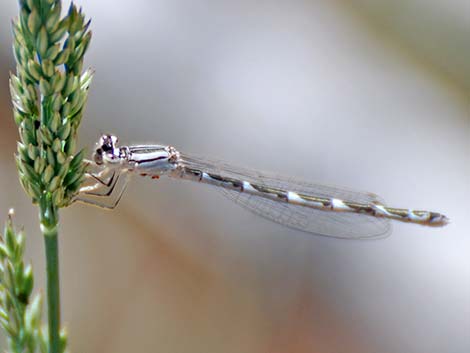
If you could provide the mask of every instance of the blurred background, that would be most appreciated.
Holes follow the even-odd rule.
[[[467,0],[239,1],[205,1],[171,0],[100,1],[78,0],[92,21],[94,36],[86,61],[96,72],[81,130],[81,144],[91,151],[100,132],[115,132],[124,144],[152,142],[170,143],[183,151],[225,159],[235,164],[311,180],[375,192],[394,206],[442,211],[453,220],[447,228],[435,229],[396,223],[391,237],[378,241],[345,241],[312,236],[283,228],[259,218],[232,204],[209,187],[170,180],[134,180],[118,208],[110,212],[79,204],[61,212],[61,280],[64,324],[68,327],[72,352],[304,352],[335,353],[440,352],[461,353],[470,351],[470,216],[467,203],[470,198],[470,4]],[[18,133],[12,119],[7,73],[15,68],[11,50],[10,19],[18,13],[15,0],[1,1],[0,6],[0,219],[14,206],[17,223],[26,226],[28,255],[34,263],[37,288],[44,288],[44,257],[36,210],[22,191],[17,178],[13,156]]]

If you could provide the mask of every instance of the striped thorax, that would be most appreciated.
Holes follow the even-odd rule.
[[[179,153],[172,146],[156,145],[142,145],[117,147],[118,140],[116,136],[110,135],[103,135],[97,145],[94,155],[94,160],[97,165],[105,165],[116,168],[118,167],[145,176],[159,176],[167,173],[177,168],[177,164],[179,157]]]

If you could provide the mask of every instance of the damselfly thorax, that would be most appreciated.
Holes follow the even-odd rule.
[[[155,179],[163,176],[202,183],[217,187],[226,196],[247,209],[263,217],[286,226],[306,232],[326,236],[344,238],[361,238],[382,237],[390,232],[390,220],[436,227],[448,224],[448,218],[440,213],[428,211],[388,207],[376,194],[354,191],[343,188],[304,182],[232,166],[223,162],[181,153],[171,146],[155,145],[118,146],[116,137],[112,135],[103,135],[99,141],[90,165],[93,171],[87,174],[88,184],[81,189],[75,200],[110,209],[116,207],[124,192],[131,175],[147,176]]]

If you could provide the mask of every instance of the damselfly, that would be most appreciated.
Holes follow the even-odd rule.
[[[96,172],[87,174],[89,185],[82,187],[75,200],[111,209],[117,205],[132,174],[150,177],[156,179],[162,176],[198,182],[214,186],[221,190],[223,194],[247,209],[267,219],[298,230],[319,235],[343,238],[366,238],[381,237],[389,233],[391,220],[436,227],[447,225],[448,217],[436,212],[388,207],[376,194],[354,191],[342,188],[298,181],[294,179],[275,176],[232,166],[223,162],[181,153],[171,146],[155,145],[117,146],[117,137],[110,135],[102,135],[98,143],[90,164]]]

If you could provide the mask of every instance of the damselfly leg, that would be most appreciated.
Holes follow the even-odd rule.
[[[127,170],[123,170],[106,168],[101,168],[89,160],[89,165],[92,170],[85,175],[86,179],[83,186],[74,200],[80,202],[94,205],[102,208],[113,209],[117,206],[127,186],[130,176]]]

